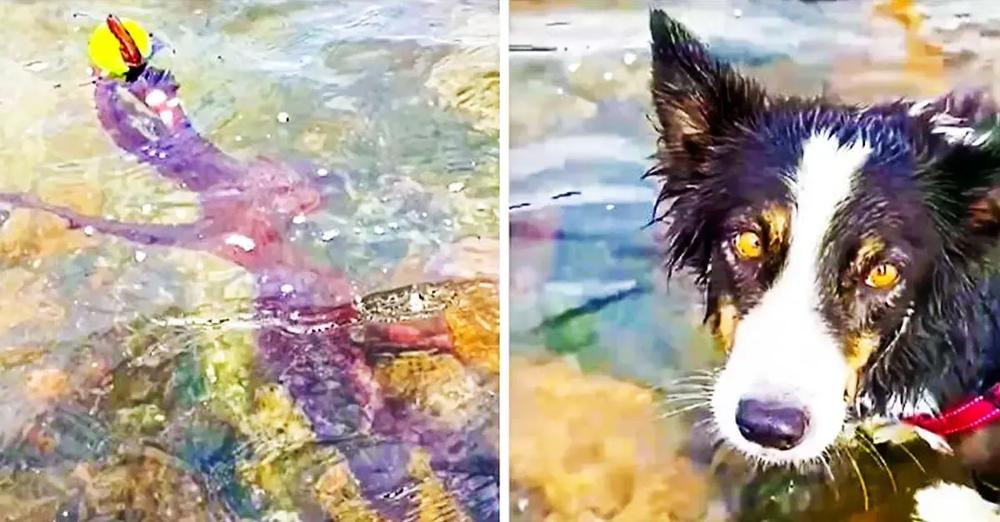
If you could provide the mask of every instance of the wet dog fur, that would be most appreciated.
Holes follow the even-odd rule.
[[[705,322],[727,357],[712,386],[711,404],[713,427],[725,444],[762,465],[802,466],[822,460],[851,421],[877,416],[895,419],[917,412],[929,412],[983,392],[1000,381],[1000,282],[990,263],[1000,235],[1000,134],[996,106],[984,91],[955,92],[927,101],[896,100],[874,105],[854,105],[821,98],[777,96],[716,58],[686,29],[659,10],[649,17],[652,37],[652,93],[659,136],[656,163],[647,174],[662,185],[654,219],[665,223],[667,267],[692,273],[707,301]],[[981,481],[1000,473],[1000,458],[961,448],[957,452]]]

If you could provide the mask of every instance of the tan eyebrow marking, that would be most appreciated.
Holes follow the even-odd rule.
[[[718,306],[709,318],[710,327],[718,347],[725,352],[729,352],[733,344],[736,327],[739,321],[739,311],[732,298],[728,295],[719,298]]]
[[[849,337],[845,348],[845,356],[849,369],[848,380],[845,384],[845,397],[851,400],[855,397],[860,376],[862,370],[879,345],[880,337],[877,333],[869,331],[864,331],[853,334]]]
[[[772,204],[765,208],[761,214],[761,218],[768,227],[768,243],[767,248],[770,253],[779,252],[788,236],[788,232],[790,220],[790,211],[786,206],[778,204]]]
[[[877,236],[865,236],[858,251],[856,258],[859,262],[867,261],[881,253],[886,247],[884,240]]]

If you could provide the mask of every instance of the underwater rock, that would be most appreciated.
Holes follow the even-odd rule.
[[[476,180],[474,185],[468,186],[458,194],[449,192],[450,207],[449,212],[452,217],[453,226],[455,237],[467,237],[488,238],[496,241],[499,228],[499,215],[498,200],[496,195],[499,191],[499,183],[500,177],[498,160],[494,157],[489,157],[481,162],[472,175],[469,181]]]
[[[129,426],[131,433],[154,434],[162,428],[166,421],[166,414],[157,404],[142,404],[128,408],[122,408],[115,411],[117,418],[117,424],[124,426]]]
[[[292,399],[285,389],[276,384],[268,384],[255,389],[253,410],[247,422],[251,429],[255,439],[281,447],[291,447],[301,445],[314,439],[313,433],[307,421],[301,412],[296,408]]]
[[[56,368],[42,368],[31,371],[26,375],[25,386],[28,393],[28,397],[33,400],[43,402],[50,402],[66,396],[70,392],[69,377],[63,370]]]
[[[13,346],[0,349],[0,371],[5,371],[10,369],[27,365],[37,361],[45,355],[46,351],[40,347],[28,346]]]
[[[467,179],[469,184],[457,194],[449,190],[447,201],[448,213],[451,217],[443,220],[444,230],[452,232],[452,237],[477,237],[496,238],[499,230],[500,216],[496,194],[499,190],[499,164],[495,158],[489,158],[481,163]],[[447,188],[461,182],[451,182],[446,186],[437,189]]]
[[[147,448],[142,455],[99,467],[82,464],[76,475],[86,483],[83,489],[87,515],[81,518],[145,519],[166,520],[217,520],[227,518],[219,506],[209,500],[208,493],[193,475],[183,470],[179,462],[173,457],[155,449]]]
[[[470,522],[470,518],[463,513],[442,483],[436,476],[432,469],[430,456],[423,451],[417,450],[411,456],[408,468],[409,474],[418,481],[416,495],[418,502],[413,512],[407,514],[406,520],[411,520],[417,522]]]
[[[26,264],[32,260],[70,254],[97,244],[95,239],[87,236],[83,230],[70,230],[65,220],[49,213],[21,208],[15,208],[0,228],[0,261],[4,264]],[[103,195],[100,187],[92,182],[49,182],[40,186],[38,197],[49,204],[67,207],[84,214],[93,215],[101,212],[103,204]]]
[[[199,389],[186,390],[206,401],[214,412],[251,437],[256,430],[253,424],[248,422],[252,410],[256,340],[254,332],[243,328],[228,328],[218,327],[233,321],[245,320],[254,294],[253,278],[242,269],[225,260],[209,254],[176,249],[165,252],[165,257],[176,270],[183,286],[184,311],[169,321],[183,328],[183,335],[173,334],[167,338],[173,339],[174,350],[191,350],[197,360],[189,362],[191,372],[185,374],[187,384]]]
[[[74,253],[97,244],[95,239],[87,236],[83,230],[70,230],[64,220],[56,216],[38,211],[22,209],[15,209],[0,229],[0,263],[13,265],[29,263],[32,259],[40,259]]]
[[[55,520],[61,506],[68,494],[66,486],[62,481],[46,474],[19,472],[3,469],[0,473],[0,518],[3,522],[36,521],[48,521]]]
[[[201,352],[201,364],[211,406],[214,411],[235,426],[240,426],[242,432],[252,433],[255,429],[247,424],[251,406],[252,395],[254,358],[256,347],[253,332],[239,331],[222,331],[204,335],[202,339]]]
[[[443,278],[452,279],[499,279],[500,244],[498,239],[478,236],[471,236],[462,238],[442,248],[440,252],[431,258],[425,266],[425,277],[432,280]]]
[[[462,361],[475,367],[481,367],[495,374],[499,372],[499,333],[500,329],[498,288],[496,284],[483,281],[465,284],[456,297],[445,309],[445,318],[453,337],[453,350]]]
[[[243,481],[265,494],[271,509],[298,510],[301,506],[301,499],[311,495],[308,477],[310,472],[323,469],[329,462],[341,460],[334,448],[312,445],[315,438],[311,427],[286,390],[275,383],[258,387],[254,392],[253,408],[248,418],[240,422],[249,436],[247,457],[238,464],[238,474]]]
[[[480,411],[487,398],[475,380],[455,357],[449,354],[437,354],[425,352],[412,352],[385,359],[376,364],[375,377],[388,393],[405,401],[419,411],[455,429],[469,424]]]
[[[475,129],[485,132],[499,132],[499,55],[495,47],[480,47],[473,49],[465,50],[449,55],[435,63],[425,85],[436,92],[445,106],[455,109],[470,118]]]
[[[328,446],[322,446],[311,444],[304,444],[283,446],[275,444],[254,448],[260,453],[256,458],[245,460],[238,465],[237,475],[242,483],[252,488],[258,496],[265,500],[270,510],[286,510],[300,512],[312,502],[322,507],[326,504],[317,489],[322,481],[323,470],[327,469],[332,462],[339,462],[343,459],[336,450]]]
[[[90,364],[82,361],[85,368],[92,373],[89,386],[76,387],[94,395],[89,399],[99,404],[101,416],[108,419],[111,431],[124,440],[140,436],[156,435],[177,413],[172,408],[189,406],[183,401],[175,402],[179,382],[174,380],[179,362],[191,357],[194,350],[187,332],[176,327],[163,325],[147,318],[141,318],[92,338],[91,343],[103,347],[114,346],[125,359],[124,364],[112,364],[102,358],[94,358]]]
[[[33,272],[21,267],[15,267],[0,272],[0,333],[5,333],[11,329],[37,323],[44,324],[46,328],[53,328],[65,318],[66,311],[53,294],[46,278],[38,276]]]
[[[327,515],[333,520],[349,520],[359,522],[381,522],[382,518],[375,512],[363,497],[360,485],[355,477],[351,474],[348,464],[344,462],[339,462],[328,467],[316,483],[314,491],[317,499]]]
[[[37,194],[42,200],[54,205],[68,208],[85,215],[95,215],[101,213],[105,201],[103,187],[95,182],[80,180],[76,181],[64,180],[57,180],[42,184],[37,190]]]
[[[346,111],[342,111],[337,113],[337,119],[332,121],[318,118],[310,123],[302,132],[298,139],[298,147],[305,152],[322,157],[336,158],[350,138],[352,134],[358,132],[363,124],[357,115]]]
[[[511,373],[518,376],[511,384],[511,477],[514,488],[528,493],[511,499],[513,506],[525,520],[565,521],[578,520],[614,520],[705,521],[709,485],[705,476],[693,469],[689,461],[675,454],[665,441],[681,437],[681,433],[670,433],[659,415],[655,396],[650,390],[606,376],[584,374],[563,360],[540,362],[518,357],[511,360]]]
[[[418,284],[422,282],[450,279],[468,280],[475,279],[499,280],[499,241],[494,238],[475,236],[467,236],[443,247],[429,258],[417,251],[403,259],[394,269],[389,280],[390,286],[397,287]]]

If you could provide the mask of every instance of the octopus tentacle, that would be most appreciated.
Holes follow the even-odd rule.
[[[45,203],[25,194],[9,193],[0,193],[0,201],[16,207],[38,210],[51,213],[65,220],[71,229],[84,229],[89,228],[96,232],[115,236],[136,243],[149,246],[176,246],[183,245],[196,239],[201,228],[199,224],[181,225],[142,224],[121,222],[98,217],[80,214],[68,208]]]
[[[95,94],[98,117],[106,131],[118,146],[138,159],[155,167],[161,175],[176,181],[185,188],[197,192],[204,192],[212,187],[238,180],[246,168],[240,161],[224,153],[201,136],[194,128],[178,96],[179,86],[170,72],[147,66],[135,81],[125,82],[107,78],[97,80]]]

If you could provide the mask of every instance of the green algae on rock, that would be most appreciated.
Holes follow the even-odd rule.
[[[437,92],[445,106],[458,110],[472,120],[474,128],[486,132],[499,132],[499,53],[495,47],[480,47],[454,53],[443,58],[434,65],[426,84],[430,88]]]

